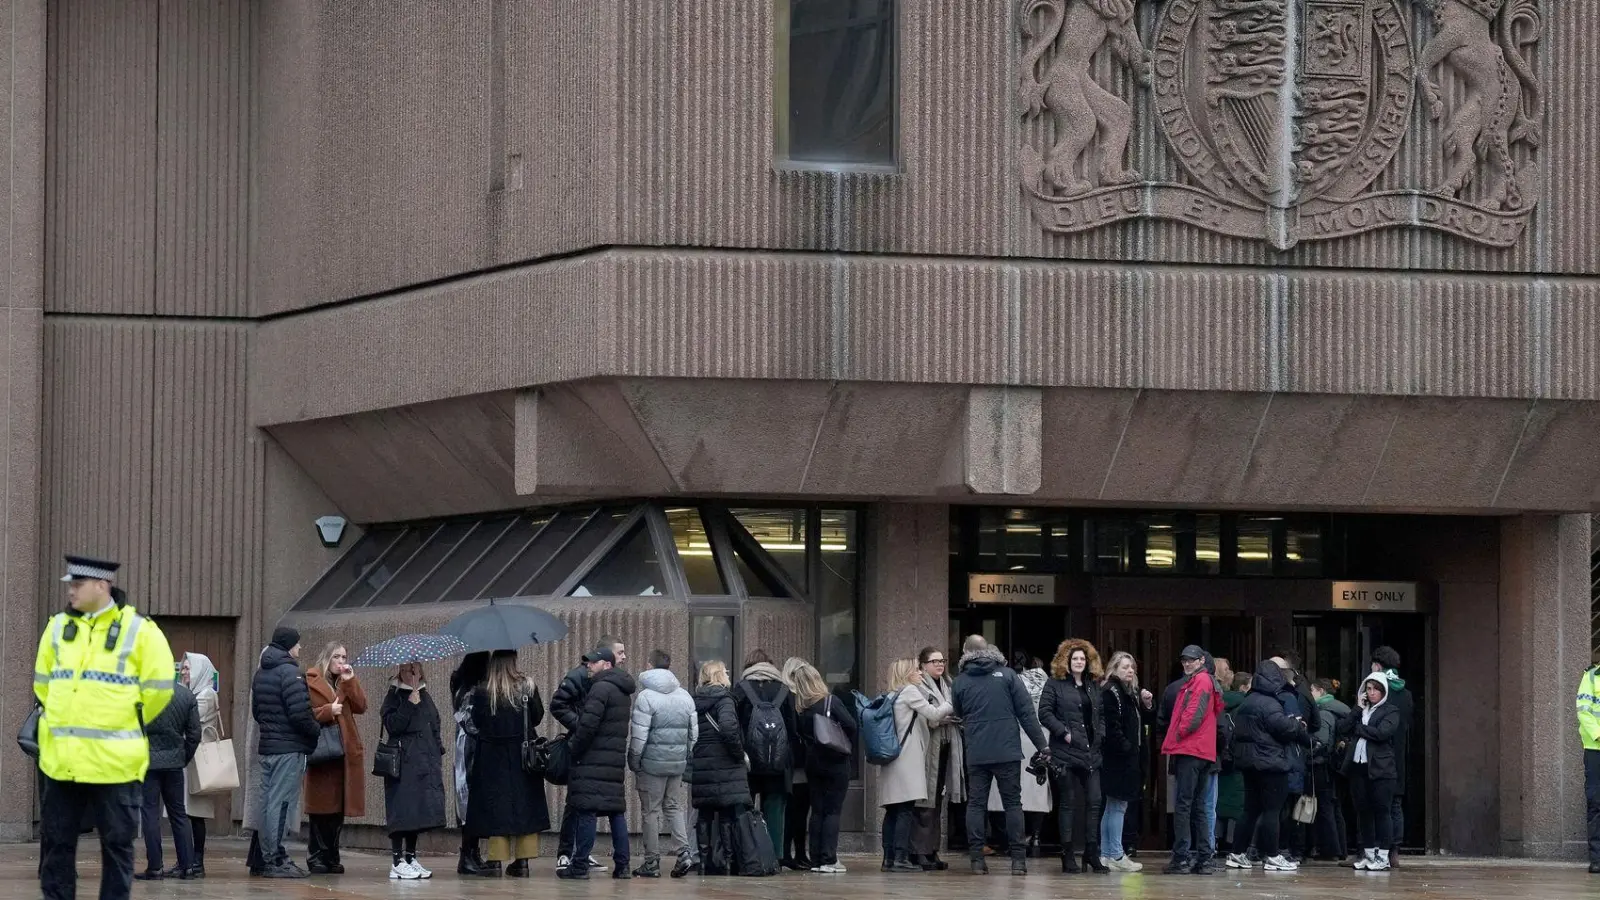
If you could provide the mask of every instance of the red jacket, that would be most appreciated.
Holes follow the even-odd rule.
[[[1202,670],[1188,680],[1180,690],[1168,731],[1161,749],[1163,754],[1192,756],[1213,762],[1217,761],[1217,736],[1218,718],[1223,710],[1223,701],[1213,676]]]

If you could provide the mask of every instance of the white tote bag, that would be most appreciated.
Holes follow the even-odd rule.
[[[240,787],[240,779],[232,740],[223,738],[219,724],[216,740],[206,741],[204,737],[186,771],[188,793],[196,795],[227,793]]]

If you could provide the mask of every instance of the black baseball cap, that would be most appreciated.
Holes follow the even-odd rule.
[[[616,661],[613,651],[608,647],[601,647],[593,650],[583,656],[582,661],[587,664],[603,661],[615,665]]]
[[[1204,659],[1206,655],[1204,650],[1197,645],[1186,645],[1180,653],[1180,660],[1200,660]]]

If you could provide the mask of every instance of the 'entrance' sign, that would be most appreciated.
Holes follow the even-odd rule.
[[[1334,609],[1373,612],[1420,612],[1418,584],[1414,582],[1333,582],[1332,587],[1332,605]]]
[[[1050,605],[1055,603],[1055,575],[1001,574],[969,574],[969,602],[975,604],[1027,604]]]

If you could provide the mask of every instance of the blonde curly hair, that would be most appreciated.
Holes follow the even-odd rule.
[[[1051,664],[1052,675],[1058,679],[1066,679],[1070,677],[1070,658],[1073,651],[1083,650],[1087,658],[1085,679],[1099,681],[1103,676],[1101,659],[1093,644],[1084,639],[1072,638],[1061,642]]]

